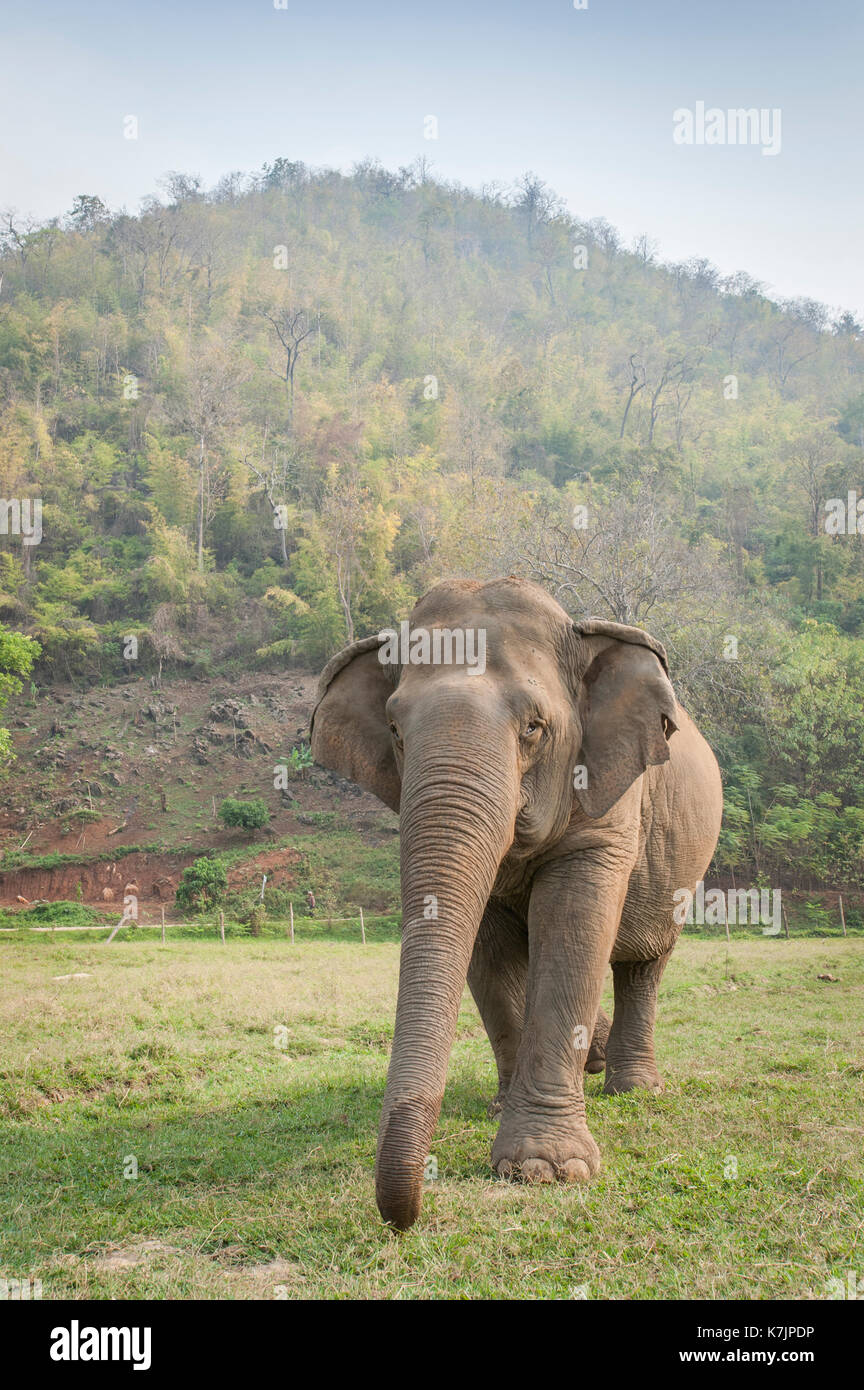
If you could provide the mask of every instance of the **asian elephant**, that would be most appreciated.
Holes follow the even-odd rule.
[[[412,645],[391,659],[393,643],[383,634],[356,641],[332,659],[322,673],[312,727],[315,760],[369,790],[400,814],[403,926],[396,1023],[377,1149],[376,1196],[383,1220],[403,1230],[420,1214],[425,1163],[438,1117],[466,977],[497,1059],[501,1119],[491,1158],[497,1173],[535,1182],[588,1180],[601,1160],[586,1121],[582,1070],[605,1071],[605,1093],[662,1088],[652,1044],[658,985],[680,930],[672,916],[676,889],[694,890],[711,860],[720,827],[722,796],[719,770],[711,750],[674,695],[663,646],[638,628],[592,618],[575,623],[540,586],[513,577],[490,582],[446,581],[420,599],[409,620]],[[612,962],[615,1013],[611,1026],[599,1007],[606,967]],[[469,646],[477,653],[482,632],[486,659],[468,664]]]

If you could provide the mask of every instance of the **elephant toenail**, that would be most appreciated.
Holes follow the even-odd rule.
[[[590,1180],[591,1174],[588,1164],[583,1160],[576,1158],[571,1158],[560,1165],[558,1174],[560,1179],[568,1183],[582,1183]]]
[[[497,1165],[496,1171],[501,1178],[506,1179],[510,1179],[513,1175],[513,1165],[509,1160],[503,1159]]]
[[[523,1179],[529,1183],[551,1183],[554,1179],[554,1170],[551,1164],[541,1159],[535,1158],[522,1161],[521,1170]]]

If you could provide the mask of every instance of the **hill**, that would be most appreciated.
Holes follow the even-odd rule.
[[[108,745],[140,773],[139,822],[166,845],[188,843],[211,798],[243,779],[200,774],[196,808],[176,789],[164,814],[151,804],[175,760],[147,764],[134,723],[125,729],[116,703],[133,689],[163,708],[178,703],[182,739],[208,723],[207,704],[256,672],[244,692],[289,690],[345,641],[398,619],[441,573],[528,573],[547,585],[576,616],[590,612],[645,625],[669,645],[677,687],[719,752],[727,788],[727,818],[716,869],[787,883],[859,887],[864,881],[864,754],[854,732],[864,697],[864,551],[854,504],[864,495],[864,337],[853,317],[804,300],[777,305],[745,272],[724,280],[707,261],[660,265],[646,237],[628,249],[606,222],[581,223],[531,174],[510,194],[437,183],[422,163],[391,174],[370,162],[347,176],[281,159],[250,176],[231,175],[207,192],[196,178],[175,173],[136,216],[108,210],[94,194],[82,194],[66,216],[38,226],[11,212],[4,217],[0,276],[0,623],[40,644],[31,693],[41,711],[77,691],[98,747],[86,751],[98,781]],[[29,817],[65,825],[67,792],[40,722],[37,744],[28,743],[29,709],[17,702],[19,765],[7,787],[6,848],[23,840]],[[124,795],[107,780],[108,815],[88,827],[86,846],[103,853],[100,825],[126,814]],[[852,532],[826,529],[830,502],[853,491]],[[272,746],[255,773],[244,780],[269,797]],[[71,841],[52,830],[45,852]]]

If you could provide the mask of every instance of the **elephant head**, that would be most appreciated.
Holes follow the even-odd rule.
[[[403,923],[397,1017],[378,1143],[376,1182],[378,1207],[385,1220],[402,1229],[419,1215],[425,1162],[440,1109],[459,1006],[480,921],[491,892],[529,878],[531,861],[560,841],[573,815],[602,818],[649,765],[666,761],[677,710],[662,646],[641,630],[595,619],[574,624],[545,590],[512,577],[485,584],[457,580],[436,585],[417,605],[410,619],[410,632],[485,634],[485,667],[416,660],[382,661],[383,635],[355,642],[332,660],[322,674],[312,730],[312,751],[318,762],[359,783],[399,813]]]

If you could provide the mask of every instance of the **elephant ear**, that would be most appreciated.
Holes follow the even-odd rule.
[[[576,790],[576,798],[588,817],[598,817],[606,813],[648,766],[661,764],[669,760],[668,740],[678,727],[677,701],[668,674],[668,664],[664,646],[640,629],[594,618],[574,624],[574,631],[583,641],[582,676],[577,695],[583,742],[578,761],[586,770],[586,787]]]
[[[311,751],[316,762],[370,791],[395,812],[399,810],[401,784],[393,751],[385,705],[399,678],[399,668],[379,661],[380,638],[376,636],[356,641],[334,656],[324,669],[319,681],[316,704],[311,721]]]

